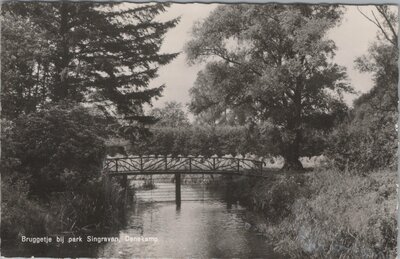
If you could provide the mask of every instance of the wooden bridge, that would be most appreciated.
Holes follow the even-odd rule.
[[[230,157],[226,156],[222,157],[215,156],[209,157],[195,156],[159,156],[135,156],[112,158],[106,158],[104,165],[103,172],[111,177],[118,176],[122,176],[125,190],[128,185],[127,175],[160,175],[171,174],[175,175],[176,193],[176,202],[179,207],[181,201],[181,174],[209,174],[232,175],[242,175],[258,177],[264,177],[263,166],[265,165],[263,161],[255,159],[251,159],[239,157]]]

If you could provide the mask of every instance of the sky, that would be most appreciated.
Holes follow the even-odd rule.
[[[163,107],[165,102],[174,101],[180,102],[184,105],[190,102],[189,89],[192,87],[198,72],[203,68],[204,64],[198,64],[193,66],[189,66],[186,61],[186,57],[183,51],[184,44],[190,40],[191,36],[191,28],[195,22],[206,18],[212,10],[216,8],[217,4],[172,4],[170,8],[165,13],[160,16],[161,20],[177,17],[181,17],[180,23],[166,34],[164,42],[160,51],[168,53],[173,52],[181,52],[181,54],[170,63],[164,66],[159,69],[159,77],[150,82],[150,86],[155,87],[165,83],[166,87],[163,93],[163,97],[153,101],[153,107]],[[354,62],[355,58],[367,53],[368,48],[372,42],[376,40],[377,27],[360,14],[356,6],[346,6],[346,11],[340,25],[329,32],[328,37],[334,40],[338,48],[334,60],[338,64],[346,67],[350,82],[359,94],[367,92],[373,85],[371,74],[358,72],[354,67]],[[357,95],[345,95],[345,100],[350,106]],[[369,13],[375,7],[371,6],[360,6],[359,8],[365,13]]]

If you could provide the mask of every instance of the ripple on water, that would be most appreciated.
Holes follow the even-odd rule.
[[[179,210],[173,202],[147,202],[152,201],[158,201],[159,196],[163,198],[170,196],[174,198],[174,184],[163,184],[158,188],[151,191],[144,191],[136,193],[139,199],[132,211],[126,228],[120,231],[120,236],[157,238],[157,242],[151,241],[109,243],[99,250],[98,256],[107,257],[167,257],[180,258],[184,257],[207,258],[213,257],[268,258],[279,258],[272,250],[262,237],[250,231],[245,220],[246,212],[242,207],[236,204],[228,206],[222,199],[204,200],[203,197],[217,197],[211,191],[183,185],[182,190],[182,197],[190,197],[198,201],[187,201],[183,200]],[[185,192],[189,191],[190,195],[185,196]]]

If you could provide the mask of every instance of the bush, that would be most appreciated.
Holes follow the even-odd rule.
[[[397,134],[395,130],[395,125],[394,118],[390,121],[376,121],[369,126],[350,123],[340,126],[334,130],[330,138],[330,145],[327,150],[327,154],[334,162],[337,167],[342,170],[361,170],[368,171],[383,168],[396,168],[397,162]]]
[[[278,221],[272,221],[267,217],[268,224],[258,228],[274,243],[276,251],[294,258],[303,258],[307,257],[320,258],[376,258],[380,256],[386,258],[394,258],[396,253],[396,172],[384,170],[372,172],[365,176],[352,172],[344,173],[338,170],[321,170],[304,175],[303,183],[296,185],[292,183],[291,176],[285,180],[279,180],[275,183],[258,182],[256,185],[259,190],[265,189],[264,194],[251,194],[256,204],[264,204],[264,210],[267,214],[270,210],[277,212]],[[272,194],[272,188],[267,185],[276,185],[275,192],[280,191],[289,193],[293,192],[293,195],[283,194]]]
[[[7,147],[3,150],[2,165],[5,174],[19,173],[18,178],[29,177],[30,193],[45,198],[50,192],[72,189],[80,185],[86,184],[91,179],[98,176],[101,170],[102,162],[105,155],[105,148],[104,139],[106,135],[104,119],[94,115],[81,106],[59,105],[20,117],[9,127],[5,129],[3,139]]]
[[[115,181],[110,181],[101,175],[103,160],[105,156],[105,139],[108,135],[106,120],[102,117],[94,114],[89,110],[80,106],[70,105],[58,105],[42,109],[37,112],[19,117],[16,121],[3,124],[2,135],[2,155],[1,168],[3,176],[2,182],[3,204],[2,227],[1,232],[2,238],[14,238],[22,234],[40,235],[57,233],[67,231],[87,231],[101,229],[106,230],[120,222],[124,201],[120,185]]]
[[[398,138],[396,128],[398,117],[397,107],[384,105],[385,100],[384,96],[392,93],[396,97],[396,106],[397,104],[397,93],[396,89],[388,88],[387,84],[379,87],[374,86],[369,93],[363,95],[355,101],[355,106],[349,115],[347,121],[337,126],[332,133],[327,146],[326,153],[335,163],[336,167],[342,170],[346,169],[350,170],[367,171],[385,168],[391,168],[393,169],[397,167],[397,158]],[[377,103],[383,105],[383,107],[376,107]]]
[[[270,222],[276,222],[290,215],[292,206],[298,197],[306,195],[306,189],[302,188],[305,176],[302,174],[274,174],[266,179],[255,179],[241,178],[234,188],[239,199],[244,204],[251,207],[256,210],[262,211],[266,217]]]

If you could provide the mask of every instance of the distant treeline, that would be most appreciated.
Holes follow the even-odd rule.
[[[152,127],[150,130],[151,134],[145,138],[133,141],[134,142],[125,149],[130,154],[141,155],[151,154],[168,155],[198,155],[209,156],[216,155],[220,156],[225,155],[241,155],[252,154],[265,157],[281,155],[282,141],[279,129],[267,123],[257,125],[231,126],[191,125],[177,127]],[[310,134],[310,138],[307,138],[307,142],[301,152],[302,156],[312,156],[321,154],[325,146],[325,137],[322,133],[316,133],[314,135]]]
[[[244,126],[222,126],[214,127],[207,125],[201,126],[171,127],[157,127],[151,128],[151,135],[132,144],[127,151],[133,154],[149,154],[172,155],[201,155],[205,156],[220,155],[234,155],[251,153],[256,154],[264,154],[273,153],[274,149],[270,136],[266,136],[256,129],[252,133]]]
[[[264,157],[270,157],[282,154],[283,142],[281,133],[279,129],[268,123],[258,125],[232,126],[189,125],[177,127],[151,127],[149,136],[137,139],[125,148],[127,153],[137,155],[148,155],[152,154],[165,155],[201,155],[205,156],[240,155],[252,154]],[[362,111],[366,107],[357,107],[349,113],[348,119],[334,127],[331,131],[325,132],[310,130],[304,135],[303,144],[300,155],[306,157],[326,155],[338,169],[360,170],[371,170],[396,166],[397,136],[394,127],[397,113],[393,112],[382,115],[373,114],[369,115]]]

